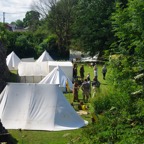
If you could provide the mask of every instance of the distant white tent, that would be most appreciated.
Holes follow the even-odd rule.
[[[86,123],[76,112],[67,100],[58,86],[58,85],[39,84],[9,83],[0,95],[0,118],[3,124],[6,129],[15,129],[36,130],[42,130],[55,131],[68,130],[77,129],[86,125]]]
[[[70,55],[69,60],[79,59],[80,61],[82,54],[82,52],[81,51],[71,50],[70,51]]]
[[[15,51],[13,51],[7,56],[6,60],[6,63],[10,71],[11,70],[17,70],[18,69],[18,65],[21,61],[19,57],[13,52]]]
[[[62,90],[64,93],[66,90],[66,86],[67,88],[68,86],[69,91],[72,91],[73,87],[72,81],[69,79],[60,67],[61,66],[58,66],[56,67],[44,78],[38,83],[43,84],[58,84],[59,86]],[[67,83],[67,86],[66,85]]]
[[[49,53],[45,50],[42,54],[36,61],[37,62],[49,61],[53,61],[52,57],[49,55]]]
[[[60,66],[63,71],[70,80],[72,81],[73,77],[73,65],[71,61],[50,61],[48,62],[49,72],[51,72],[55,67]]]

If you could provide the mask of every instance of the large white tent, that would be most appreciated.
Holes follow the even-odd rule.
[[[6,61],[6,63],[10,71],[11,70],[17,70],[18,69],[18,65],[21,61],[19,57],[16,55],[14,51],[13,51],[7,56]]]
[[[41,55],[36,61],[37,62],[49,61],[53,61],[52,57],[51,57],[47,51],[45,50]]]
[[[60,66],[63,71],[68,78],[72,81],[73,66],[71,62],[69,61],[60,61],[62,62],[54,61],[46,61],[48,62],[44,61],[46,62],[20,62],[18,66],[18,74],[20,77],[20,81],[24,83],[37,83],[39,82],[52,71],[55,67]]]
[[[86,125],[86,123],[76,112],[67,100],[58,86],[58,85],[39,84],[13,83],[8,83],[8,84],[5,88],[0,95],[0,118],[3,124],[6,129],[15,129],[36,130],[44,130],[53,131],[68,130],[77,129]]]
[[[60,67],[61,66],[58,66],[56,67],[44,78],[38,83],[43,84],[58,84],[60,88],[61,88],[63,92],[66,92],[66,87],[68,86],[69,90],[72,91],[73,87],[72,81],[68,78]],[[66,85],[67,83],[67,86]]]

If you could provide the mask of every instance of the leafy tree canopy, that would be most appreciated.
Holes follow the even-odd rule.
[[[75,19],[75,23],[73,28],[75,32],[75,38],[77,38],[77,39],[76,43],[79,42],[83,45],[81,45],[82,49],[86,52],[89,52],[92,56],[96,54],[99,50],[101,52],[104,50],[108,48],[112,40],[113,36],[112,32],[111,31],[111,22],[109,19],[110,16],[113,10],[113,6],[114,2],[113,0],[109,1],[110,0],[90,0],[92,1],[86,0],[80,0],[75,11],[76,18]]]

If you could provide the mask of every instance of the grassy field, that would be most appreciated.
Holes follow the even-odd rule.
[[[74,142],[76,138],[81,137],[79,136],[81,129],[77,129],[79,130],[65,131],[52,132],[46,131],[21,131],[21,132],[18,130],[9,130],[9,132],[12,136],[13,137],[15,138],[15,143],[22,144],[66,144],[70,142]],[[73,138],[74,136],[75,138]]]
[[[88,127],[89,126],[75,130],[61,131],[54,132],[44,131],[31,131],[21,130],[23,131],[15,130],[9,130],[9,132],[15,140],[14,139],[15,143],[20,144],[66,144],[75,143],[75,140],[80,137],[80,134],[82,130]],[[98,78],[101,83],[100,91],[99,94],[105,95],[109,91],[108,80],[103,80],[101,71],[102,67],[101,65],[98,65]],[[84,66],[85,70],[85,76],[89,73],[90,73],[91,79],[92,81],[93,77],[93,67],[88,66],[90,65],[85,64]],[[67,93],[69,94],[65,94],[66,97],[69,102],[71,103],[73,99],[73,97],[72,93]],[[82,118],[90,122],[91,124],[91,116],[89,115],[83,115]],[[82,93],[80,89],[79,91],[79,95],[80,99],[82,97]],[[78,76],[79,74],[80,63],[78,66]]]

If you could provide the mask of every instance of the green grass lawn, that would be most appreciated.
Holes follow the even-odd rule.
[[[89,126],[86,126],[86,127],[75,130],[61,131],[52,132],[48,131],[30,131],[22,130],[21,132],[18,130],[8,130],[9,132],[12,136],[17,142],[14,143],[21,144],[65,144],[75,143],[75,140],[80,137],[81,131]],[[107,78],[106,80],[103,80],[101,71],[102,67],[101,65],[98,65],[98,78],[101,83],[100,91],[99,94],[106,95],[109,90],[108,82]],[[90,73],[91,79],[92,81],[93,77],[93,67],[91,67],[87,64],[84,65],[85,71],[85,76],[89,73]],[[73,99],[73,94],[71,93],[67,93],[69,94],[64,94],[69,102],[71,103]],[[90,122],[91,122],[91,116],[89,115],[83,115],[82,118]],[[82,92],[83,91],[79,90],[79,97],[82,98]],[[78,75],[79,73],[80,63],[78,66]]]
[[[71,142],[73,141],[74,142],[76,138],[80,137],[80,135],[79,135],[82,129],[81,127],[81,129],[68,131],[59,131],[55,132],[43,131],[21,131],[21,132],[18,130],[9,130],[9,134],[10,132],[11,134],[18,142],[18,144],[66,144],[71,141]]]

